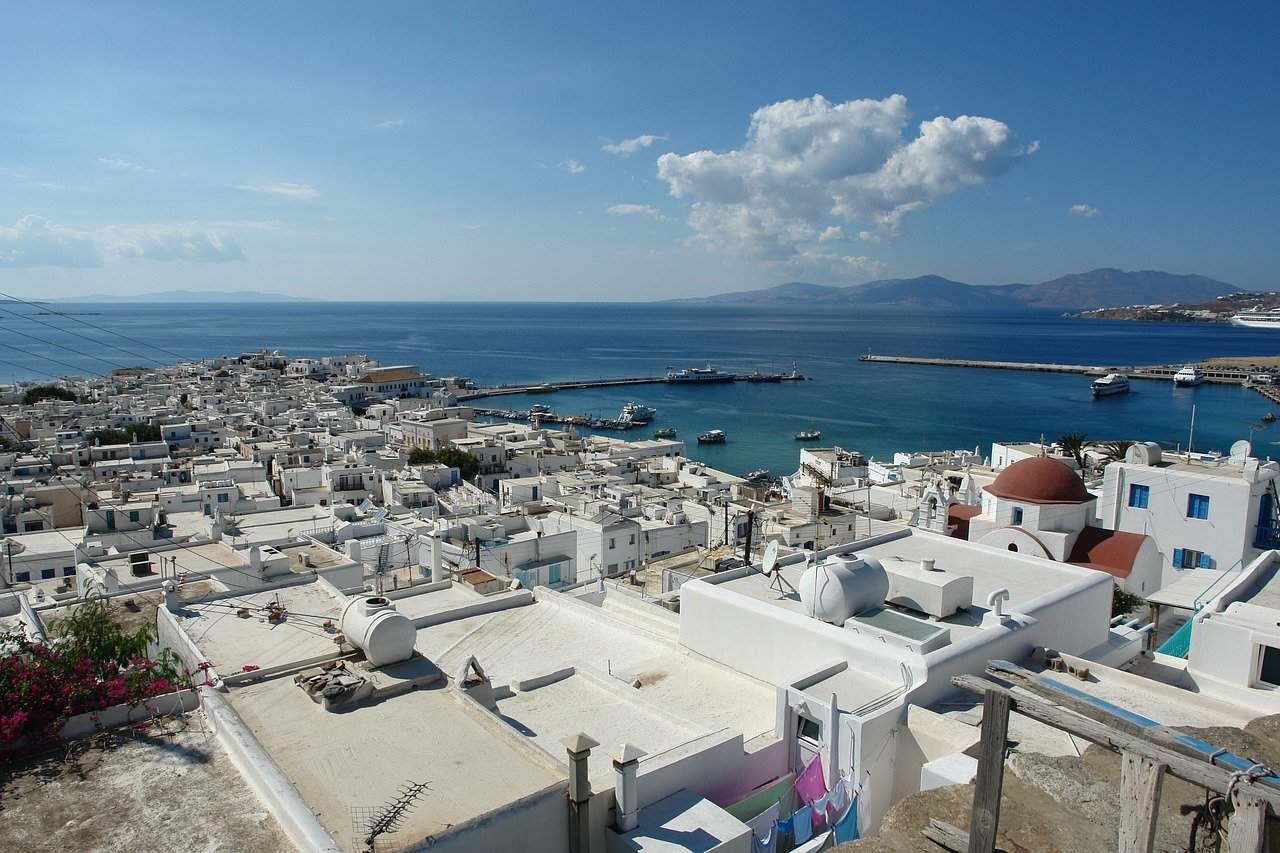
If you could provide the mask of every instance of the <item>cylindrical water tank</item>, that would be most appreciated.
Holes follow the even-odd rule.
[[[850,617],[874,608],[882,607],[889,591],[888,577],[882,565],[875,558],[840,555],[830,557],[820,563],[812,563],[802,575],[798,590],[807,615],[841,626]]]
[[[1125,461],[1132,464],[1152,466],[1160,463],[1162,459],[1162,452],[1160,446],[1154,442],[1136,442],[1126,450]]]
[[[381,596],[371,596],[352,599],[344,609],[340,621],[342,633],[351,645],[363,651],[370,664],[376,667],[406,660],[413,655],[416,638],[416,630],[410,620],[398,612],[391,601]]]

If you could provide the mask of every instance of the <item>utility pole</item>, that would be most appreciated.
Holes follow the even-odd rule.
[[[749,566],[751,562],[751,550],[753,534],[754,520],[754,509],[750,509],[747,514],[746,529],[746,535],[744,545],[743,556],[744,562]]]

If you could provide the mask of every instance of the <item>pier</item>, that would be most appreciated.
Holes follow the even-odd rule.
[[[651,421],[641,421],[601,418],[583,415],[568,415],[551,412],[531,412],[527,410],[516,410],[474,407],[472,411],[479,416],[509,420],[570,425],[604,430],[624,431],[651,426]]]
[[[660,384],[686,385],[721,384],[728,382],[773,383],[791,381],[805,381],[807,377],[793,371],[786,373],[767,373],[731,374],[729,378],[712,383],[706,382],[673,381],[665,374],[652,376],[574,380],[498,386],[470,390],[457,395],[458,402],[464,402],[497,396],[545,393],[568,390],[635,385]]]
[[[1130,379],[1170,380],[1184,364],[1164,365],[1097,365],[1027,362],[1015,362],[904,356],[892,356],[867,354],[859,357],[859,361],[865,362],[987,369],[995,369],[1077,374],[1099,376],[1114,372],[1126,374]],[[1250,375],[1248,371],[1230,368],[1216,367],[1200,363],[1196,365],[1207,382],[1230,384],[1243,384]]]

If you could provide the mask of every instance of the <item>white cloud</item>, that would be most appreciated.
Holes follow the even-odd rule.
[[[1097,217],[1101,212],[1099,209],[1084,203],[1075,203],[1069,209],[1069,214],[1089,218]]]
[[[102,255],[95,241],[89,233],[56,225],[39,216],[27,215],[18,219],[13,227],[0,226],[0,269],[39,266],[74,267],[95,267],[102,265]]]
[[[670,221],[659,209],[650,205],[627,203],[610,205],[606,210],[609,215],[620,216],[640,216],[663,222]]]
[[[374,126],[375,129],[396,129],[404,127],[406,123],[405,118],[395,118],[376,123]]]
[[[571,174],[577,175],[586,171],[586,167],[578,161],[571,159],[560,162],[559,166]]]
[[[101,165],[114,171],[148,173],[154,173],[154,169],[145,167],[127,160],[115,158],[97,158],[97,162]]]
[[[205,223],[195,222],[164,224],[115,225],[92,229],[84,229],[54,224],[42,217],[29,215],[19,218],[13,227],[0,226],[0,269],[42,266],[77,268],[102,266],[107,261],[130,258],[164,261],[178,260],[196,263],[211,263],[244,260],[244,253],[234,238],[226,232],[227,226],[243,225],[251,226],[263,223]]]
[[[698,242],[720,250],[742,254],[779,265],[798,257],[806,264],[825,262],[837,268],[862,268],[874,263],[871,259],[812,251],[813,243],[845,239],[844,225],[860,225],[856,236],[873,244],[897,235],[907,214],[925,209],[944,196],[1005,173],[1037,147],[1021,145],[1004,123],[987,117],[939,117],[920,123],[916,137],[903,139],[909,115],[905,96],[895,94],[881,100],[866,99],[833,104],[820,95],[806,99],[785,101],[760,108],[753,114],[743,147],[726,152],[699,151],[683,155],[668,153],[658,158],[658,176],[667,182],[671,196],[693,200],[688,219]]]
[[[278,195],[301,200],[309,200],[317,198],[320,194],[317,188],[307,183],[291,182],[274,182],[276,183],[253,185],[239,185],[237,189],[267,194]]]
[[[666,140],[668,136],[646,133],[635,137],[615,142],[607,140],[601,149],[608,153],[626,157],[652,146],[655,142]]]

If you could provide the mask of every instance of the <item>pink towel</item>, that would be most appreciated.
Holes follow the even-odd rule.
[[[824,796],[827,791],[820,755],[815,755],[809,763],[796,779],[794,786],[796,791],[804,802],[810,804]]]

